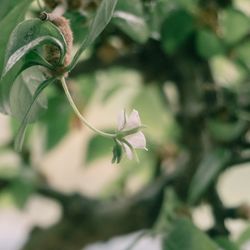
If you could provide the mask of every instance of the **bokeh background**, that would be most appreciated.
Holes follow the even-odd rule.
[[[70,107],[58,82],[47,89],[48,109],[42,112],[38,121],[29,127],[22,153],[15,152],[13,145],[19,121],[6,115],[0,114],[0,250],[39,249],[54,250],[58,249],[73,250],[81,249],[90,250],[125,250],[138,239],[133,250],[173,250],[162,244],[162,240],[169,232],[173,220],[180,217],[192,218],[194,224],[213,239],[224,237],[230,244],[220,243],[225,250],[250,250],[250,232],[249,227],[250,205],[249,133],[250,111],[249,65],[250,51],[250,2],[246,0],[221,1],[213,0],[135,0],[127,1],[119,0],[112,21],[93,45],[83,55],[78,65],[69,76],[67,82],[76,104],[88,120],[100,129],[110,131],[115,130],[119,113],[124,109],[129,113],[134,109],[138,110],[142,121],[147,127],[145,131],[149,152],[137,150],[141,162],[131,161],[124,157],[120,165],[112,164],[112,142],[97,136],[79,121]],[[75,39],[75,51],[86,34],[90,23],[101,1],[81,1],[81,6],[74,7],[73,0],[65,16],[70,19]],[[133,202],[143,190],[149,197],[153,189],[147,192],[148,186],[157,184],[160,179],[170,176],[183,165],[196,167],[191,171],[184,167],[184,177],[179,179],[170,187],[161,187],[160,197],[130,208],[132,212],[126,216],[126,207],[121,201]],[[39,4],[33,3],[27,14],[27,18],[32,18],[40,12]],[[120,213],[127,219],[121,222],[112,217],[112,208],[115,215],[117,206],[125,207]],[[53,3],[57,1],[40,1],[43,8],[51,11]],[[96,220],[88,221],[88,210],[90,215],[97,213]],[[152,212],[144,214],[144,208],[153,205]],[[158,228],[153,235],[144,230]],[[106,211],[111,211],[108,218],[101,217]],[[121,224],[131,221],[125,230]],[[216,193],[220,201],[209,195]],[[56,226],[64,221],[59,230]],[[230,210],[229,217],[223,213]]]

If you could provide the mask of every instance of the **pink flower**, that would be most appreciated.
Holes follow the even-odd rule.
[[[126,111],[122,111],[118,118],[118,133],[119,135],[118,140],[125,152],[129,160],[130,159],[131,161],[136,154],[134,149],[142,149],[147,150],[146,145],[146,139],[142,131],[140,130],[145,126],[142,126],[138,111],[134,109],[128,117],[127,116],[125,112]]]

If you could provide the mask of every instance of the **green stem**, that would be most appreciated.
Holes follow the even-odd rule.
[[[75,104],[70,93],[68,88],[64,77],[63,77],[60,79],[64,90],[67,98],[71,106],[75,113],[82,122],[90,129],[100,135],[104,137],[111,138],[113,139],[114,138],[118,135],[115,134],[107,133],[100,130],[94,127],[83,117],[78,109]]]

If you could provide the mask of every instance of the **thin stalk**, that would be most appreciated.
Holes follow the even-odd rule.
[[[76,106],[73,100],[68,88],[64,77],[63,77],[60,79],[64,90],[67,98],[71,106],[75,113],[82,122],[90,129],[100,135],[107,138],[112,138],[112,139],[116,137],[117,135],[115,134],[107,133],[100,130],[91,125],[82,115]]]

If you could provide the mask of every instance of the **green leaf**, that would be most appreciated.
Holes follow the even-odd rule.
[[[155,1],[153,5],[151,6],[150,11],[150,18],[148,21],[148,26],[150,27],[151,35],[154,38],[158,40],[159,40],[161,31],[162,24],[164,21],[166,16],[169,15],[169,10],[172,9],[173,5],[173,2],[168,0],[158,0],[160,1]]]
[[[123,151],[122,147],[119,143],[115,141],[115,144],[113,148],[113,156],[112,161],[113,165],[115,163],[119,164],[122,158]]]
[[[85,39],[77,52],[68,68],[70,72],[75,66],[80,56],[85,49],[90,46],[101,33],[108,24],[110,21],[112,17],[118,0],[103,0],[100,5],[95,16],[88,33]]]
[[[10,103],[11,115],[20,120],[22,120],[26,111],[30,105],[35,91],[40,84],[42,82],[46,80],[46,78],[39,67],[31,67],[21,73],[15,81],[11,89],[10,96]],[[30,114],[29,123],[34,122],[38,117],[41,112],[41,110],[47,108],[47,101],[46,96],[40,95],[35,104]]]
[[[20,169],[18,168],[19,169],[15,168],[12,168],[8,166],[4,167],[1,165],[0,166],[1,166],[0,171],[0,176],[1,180],[12,180],[17,178],[20,174]]]
[[[217,148],[210,152],[205,155],[201,161],[201,163],[196,172],[191,182],[189,191],[188,196],[188,200],[190,204],[195,204],[199,199],[207,190],[213,182],[218,175],[226,165],[226,164],[229,160],[231,155],[230,151],[227,150],[222,148]]]
[[[229,9],[225,10],[220,19],[221,23],[220,23],[224,40],[229,44],[233,44],[237,42],[247,35],[249,31],[250,19],[241,12],[237,10],[233,9]]]
[[[163,47],[168,54],[173,54],[188,38],[194,29],[194,22],[193,18],[189,13],[184,10],[178,10],[173,12],[172,12],[168,15],[163,24],[162,29],[162,43]]]
[[[70,20],[70,26],[72,30],[74,39],[74,43],[80,44],[85,38],[87,34],[88,30],[88,15],[85,14],[76,10],[77,11],[69,11],[65,13],[65,17]]]
[[[48,65],[48,62],[38,54],[34,51],[33,51],[28,54],[15,65],[1,80],[0,78],[0,112],[11,115],[10,100],[10,92],[17,76],[23,71],[28,68],[34,65],[41,65],[46,67],[48,68],[52,65]]]
[[[199,54],[201,56],[206,59],[208,59],[215,55],[222,53],[223,53],[223,45],[219,38],[212,32],[208,30],[202,30],[198,32],[196,41],[196,45],[197,51]]]
[[[218,237],[216,238],[215,239],[215,240],[219,246],[223,249],[228,250],[240,250],[237,245],[226,237]]]
[[[99,159],[108,155],[111,154],[113,146],[113,141],[110,139],[97,135],[95,135],[89,140],[87,148],[86,157],[86,163],[89,164],[95,160]]]
[[[70,120],[72,113],[71,107],[70,106],[66,101],[65,103],[65,98],[60,92],[57,96],[53,95],[49,100],[48,105],[50,107],[46,112],[42,119],[47,131],[46,142],[47,149],[51,149],[57,145],[62,139],[65,136],[69,129]]]
[[[1,79],[0,80],[0,112],[1,112],[5,114],[11,114],[10,107],[10,101],[9,97],[11,88],[17,76],[21,71],[23,63],[24,62],[19,62],[14,66],[12,70]]]
[[[14,199],[14,201],[19,208],[23,208],[25,205],[28,199],[33,192],[34,191],[34,187],[30,181],[18,179],[14,181],[13,182],[9,188],[12,195],[13,195]]]
[[[140,43],[145,43],[149,37],[150,34],[149,31],[144,14],[142,2],[140,0],[130,1],[124,0],[120,0],[117,5],[114,15],[114,23],[129,36],[134,40]]]
[[[25,113],[16,137],[15,140],[15,149],[20,152],[23,144],[26,128],[32,117],[33,109],[36,105],[37,100],[42,92],[47,86],[55,81],[55,78],[51,78],[47,80],[46,80],[39,85],[36,90],[32,98],[32,100],[28,108]]]
[[[235,49],[235,51],[234,52],[240,62],[244,63],[247,68],[250,69],[250,41],[246,41],[242,43]]]
[[[56,26],[49,22],[44,22],[38,19],[33,19],[31,20],[25,21],[19,24],[12,33],[11,35],[6,54],[6,62],[5,75],[1,78],[0,83],[0,111],[4,113],[11,114],[10,105],[10,92],[15,79],[22,71],[31,66],[36,65],[42,65],[51,69],[51,65],[42,57],[38,53],[35,49],[36,47],[41,45],[45,42],[51,42],[60,46],[62,51],[61,55],[63,59],[66,49],[66,44],[63,36]]]
[[[240,137],[247,127],[248,126],[247,122],[240,120],[239,120],[235,122],[225,122],[214,119],[209,119],[207,123],[207,127],[212,137],[219,142],[227,143],[235,141],[236,139]]]
[[[218,250],[219,248],[209,237],[197,228],[189,221],[185,219],[179,219],[181,220],[177,220],[172,229],[166,238],[164,242],[164,250]]]
[[[17,6],[20,2],[20,0],[1,0],[0,16],[0,20],[3,20],[1,19],[5,18],[6,14],[7,16],[11,10],[16,7],[16,4]]]
[[[239,248],[240,247],[242,249],[244,248],[242,248],[245,244],[249,244],[250,242],[250,227],[249,225],[246,229],[246,230],[243,231],[237,240],[237,244]]]
[[[199,0],[177,0],[176,2],[181,6],[189,10],[195,10]]]
[[[48,43],[57,46],[61,52],[59,64],[62,64],[64,57],[66,53],[66,43],[63,35],[55,25],[48,21],[42,21],[39,19],[32,19],[30,20],[24,21],[17,26],[11,34],[6,52],[5,59],[5,64],[3,72],[3,76],[22,58],[31,51],[38,47]]]
[[[0,76],[2,73],[4,61],[5,51],[8,44],[9,37],[12,31],[17,25],[20,22],[24,19],[25,14],[27,11],[28,7],[32,1],[31,0],[15,1],[16,2],[20,2],[15,4],[15,7],[10,10],[9,7],[13,4],[13,1],[8,1],[9,4],[10,2],[10,6],[8,4],[8,7],[6,1],[4,1],[4,3],[1,2],[0,14],[1,12],[3,16],[6,11],[10,11],[9,12],[5,17],[4,19],[0,18],[1,35],[0,38]],[[3,4],[6,7],[2,7]]]

